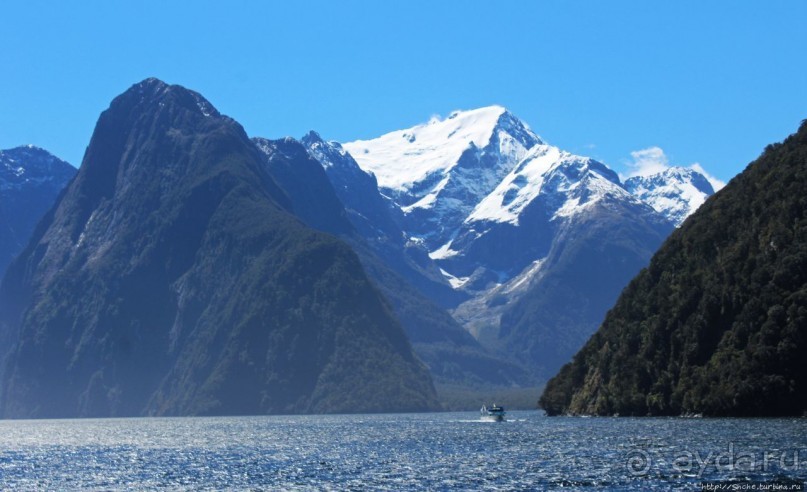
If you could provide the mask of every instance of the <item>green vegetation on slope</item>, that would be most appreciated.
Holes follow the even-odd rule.
[[[377,290],[368,280],[355,253],[344,242],[305,226],[289,212],[288,199],[266,173],[257,151],[238,123],[221,115],[198,94],[150,78],[116,98],[100,118],[79,174],[41,224],[25,251],[10,268],[0,287],[0,340],[8,340],[11,349],[0,365],[0,417],[45,417],[403,411],[436,409],[438,403],[428,370],[416,358],[402,328]]]
[[[668,239],[649,264],[626,288],[596,334],[547,386],[539,402],[549,414],[676,415],[690,413],[724,416],[802,415],[807,409],[807,204],[807,122],[797,132],[782,143],[768,146],[762,156],[709,200]]]

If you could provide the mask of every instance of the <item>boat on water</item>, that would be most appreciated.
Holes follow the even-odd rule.
[[[491,407],[483,405],[480,411],[480,416],[481,420],[488,421],[492,421],[499,422],[503,421],[506,413],[503,407],[499,406],[494,403]]]

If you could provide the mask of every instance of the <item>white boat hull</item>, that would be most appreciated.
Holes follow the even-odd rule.
[[[505,412],[503,407],[498,406],[494,404],[492,407],[488,408],[486,405],[481,408],[480,412],[480,416],[481,420],[485,421],[489,421],[500,422],[504,420]]]

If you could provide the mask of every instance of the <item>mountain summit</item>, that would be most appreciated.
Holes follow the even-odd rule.
[[[372,139],[347,143],[343,146],[363,169],[376,176],[381,193],[390,199],[395,218],[409,241],[423,245],[449,285],[465,298],[450,307],[455,318],[485,346],[531,367],[539,380],[551,374],[577,350],[592,333],[623,287],[643,266],[673,228],[675,223],[628,189],[613,170],[593,159],[568,153],[544,141],[525,123],[501,106],[493,106],[467,111],[455,111],[445,118],[433,118],[427,123]]]
[[[647,176],[637,176],[626,179],[624,183],[625,188],[642,200],[649,204],[657,211],[679,226],[690,215],[702,205],[709,196],[713,195],[715,191],[712,185],[704,175],[690,168],[672,167],[659,173]]]
[[[37,223],[52,205],[61,191],[77,171],[74,167],[43,149],[30,145],[26,145],[7,150],[0,151],[0,279],[11,261],[25,246]]]
[[[5,417],[45,417],[407,411],[436,408],[432,382],[386,302],[366,276],[353,250],[336,238],[310,229],[295,216],[287,193],[267,174],[262,156],[238,123],[218,112],[201,94],[149,78],[117,97],[99,119],[79,172],[0,284],[0,335],[6,363],[0,369],[0,414]],[[280,152],[276,162],[289,157]]]
[[[432,118],[429,122],[404,130],[392,132],[372,140],[351,142],[343,145],[363,169],[376,175],[381,192],[391,197],[403,213],[404,227],[407,232],[425,241],[430,250],[435,250],[447,241],[477,203],[490,193],[526,154],[528,150],[542,141],[522,122],[499,105],[469,111],[455,111],[444,119]]]

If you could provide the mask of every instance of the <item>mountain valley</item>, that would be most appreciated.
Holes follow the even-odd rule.
[[[6,359],[0,369],[0,408],[6,416],[182,414],[390,410],[436,408],[435,385],[444,408],[466,408],[487,395],[503,395],[518,406],[532,406],[541,387],[586,342],[632,277],[642,269],[670,233],[715,191],[705,176],[694,170],[674,167],[654,175],[623,178],[603,163],[552,147],[515,116],[500,105],[459,112],[370,140],[341,143],[326,140],[313,131],[298,139],[245,138],[243,130],[197,93],[149,78],[117,98],[101,118],[78,175],[41,224],[10,269],[0,288],[0,310]],[[226,392],[233,377],[264,396],[251,400]],[[349,385],[375,380],[378,396],[358,398]],[[350,382],[336,360],[366,360]],[[327,284],[335,296],[354,296],[347,304],[335,304],[320,292]],[[378,359],[390,357],[390,370],[370,369]],[[397,398],[377,388],[404,384]],[[65,186],[70,173],[51,171]],[[137,376],[134,367],[146,361],[149,369]],[[41,407],[42,394],[60,395]]]

